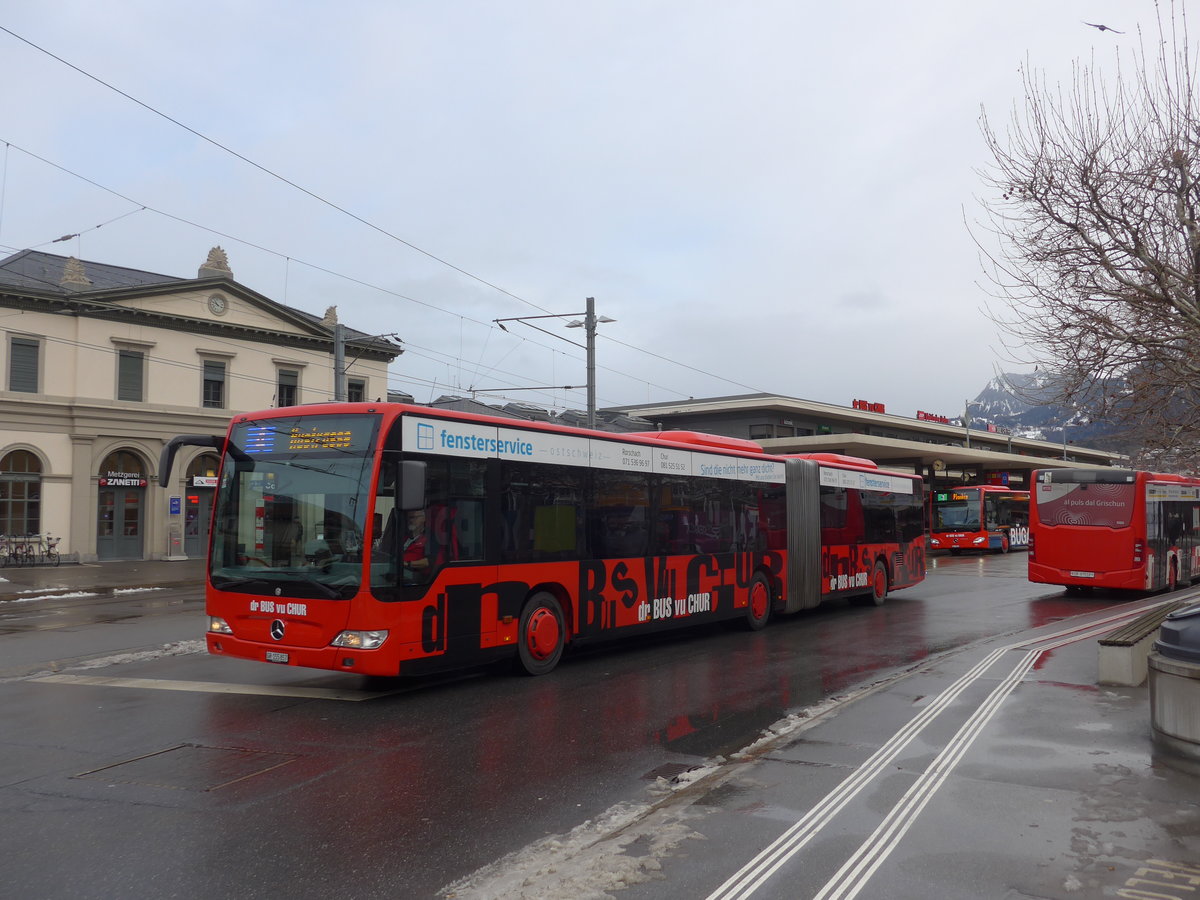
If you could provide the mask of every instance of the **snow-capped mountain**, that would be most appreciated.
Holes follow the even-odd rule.
[[[1116,429],[1109,423],[1097,420],[1086,408],[1060,406],[1053,401],[1062,394],[1053,379],[1037,372],[1029,373],[1005,373],[992,378],[969,405],[972,428],[984,429],[991,425],[1020,437],[1057,442],[1063,440],[1065,428],[1067,441],[1095,446],[1110,446],[1116,437]]]

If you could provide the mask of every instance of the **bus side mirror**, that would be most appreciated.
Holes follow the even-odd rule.
[[[184,446],[210,447],[220,452],[226,440],[223,435],[180,435],[170,440],[161,450],[159,465],[159,484],[165,488],[169,486],[172,466],[179,449]]]
[[[423,509],[425,505],[425,490],[426,462],[417,460],[402,460],[398,474],[400,488],[399,497],[399,508],[405,511],[419,509]]]

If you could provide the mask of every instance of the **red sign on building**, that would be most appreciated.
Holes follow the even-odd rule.
[[[857,410],[879,413],[886,413],[885,404],[855,399],[853,402],[853,408]]]

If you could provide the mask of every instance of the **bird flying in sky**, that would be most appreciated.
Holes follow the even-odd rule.
[[[1111,31],[1117,34],[1124,34],[1124,31],[1119,31],[1103,24],[1099,24],[1084,22],[1082,23],[1096,28],[1101,31]]]

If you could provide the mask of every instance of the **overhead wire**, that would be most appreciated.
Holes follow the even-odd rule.
[[[5,141],[6,146],[17,150],[42,163],[136,206],[125,215],[146,211],[217,236],[255,249],[283,260],[287,263],[295,262],[306,267],[366,288],[377,291],[486,328],[489,337],[496,329],[495,324],[448,310],[433,303],[401,293],[305,260],[299,259],[262,245],[167,212],[145,204],[12,142]],[[547,345],[507,330],[518,341],[555,353],[564,353],[553,345]],[[486,369],[483,374],[499,370],[498,365],[520,345],[516,343],[499,361]],[[29,280],[39,281],[49,287],[57,289],[58,284],[30,275],[25,275]],[[119,271],[125,267],[106,265],[106,270],[119,281]],[[682,392],[643,380],[644,383],[661,390],[686,395]],[[599,364],[599,370],[621,375],[628,373]],[[541,329],[537,329],[578,347],[576,342]],[[145,282],[131,276],[124,281],[130,286]],[[199,307],[205,302],[202,298],[191,298]],[[461,358],[446,355],[450,358],[462,362]]]
[[[273,178],[282,182],[324,205],[421,254],[469,278],[542,312],[548,312],[536,304],[480,277],[398,236],[378,225],[325,198],[214,139],[96,76],[0,24],[0,30],[95,82],[125,98],[206,142],[224,151]]]
[[[0,24],[0,30],[30,47],[206,142],[324,205],[421,254],[483,285],[548,315],[554,315],[538,305],[424,249],[280,174],[65,59],[8,28]],[[677,361],[605,335],[605,339],[673,365],[750,390],[757,389]],[[282,257],[290,261],[291,257],[197,224],[148,206],[142,208],[181,222]],[[379,290],[385,290],[333,271],[296,260],[319,271]],[[384,291],[412,302],[438,309],[435,305],[390,291]],[[651,385],[659,389],[685,395],[685,393],[659,385]],[[103,190],[109,189],[83,178]],[[616,374],[626,373],[601,367]],[[137,203],[129,198],[121,197],[128,202]],[[467,317],[460,317],[468,321],[478,321]],[[109,191],[118,197],[119,192]]]

